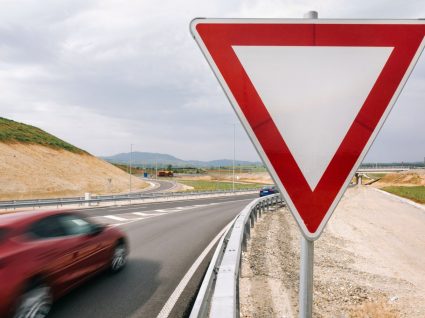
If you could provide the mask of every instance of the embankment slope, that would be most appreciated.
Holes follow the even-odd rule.
[[[97,158],[82,150],[38,128],[13,121],[0,117],[0,200],[9,200],[33,198],[41,198],[69,196],[80,196],[87,192],[98,194],[129,192],[129,175],[115,166]],[[145,188],[148,184],[133,176],[132,183],[133,192]]]

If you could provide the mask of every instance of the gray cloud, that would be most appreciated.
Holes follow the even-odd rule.
[[[317,9],[322,18],[414,18],[425,15],[421,1],[409,1],[409,6],[403,1],[374,1],[282,1],[267,0],[257,1],[152,1],[32,1],[2,1],[0,13],[0,100],[2,116],[36,125],[96,155],[106,155],[127,151],[131,142],[140,151],[165,152],[187,159],[210,159],[231,157],[233,153],[233,124],[237,120],[226,98],[190,34],[188,25],[191,19],[198,16],[219,17],[301,17],[306,10]],[[425,146],[424,107],[425,62],[422,58],[394,110],[368,156],[370,161],[421,160]],[[240,125],[237,131],[237,158],[257,161],[257,155]]]

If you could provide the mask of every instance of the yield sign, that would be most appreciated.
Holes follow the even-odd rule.
[[[281,192],[305,237],[311,241],[318,238],[358,167],[367,152],[400,93],[424,46],[425,21],[293,20],[222,19],[194,19],[191,24],[192,34],[203,52],[247,132]]]

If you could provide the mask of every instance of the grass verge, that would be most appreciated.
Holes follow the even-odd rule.
[[[233,186],[232,182],[219,182],[215,181],[195,180],[178,180],[179,183],[189,186],[193,187],[195,191],[204,191],[225,190],[232,190]],[[260,189],[265,184],[249,183],[250,184],[244,183],[235,183],[235,190],[251,189],[256,188]]]
[[[78,153],[84,153],[86,152],[52,135],[36,127],[17,122],[4,118],[0,117],[0,142],[9,143],[37,144],[57,149],[63,149],[71,152]]]
[[[384,177],[387,173],[366,173],[366,175],[373,179],[379,179]]]
[[[409,199],[418,203],[425,204],[425,186],[388,186],[381,189],[383,190],[396,195]]]

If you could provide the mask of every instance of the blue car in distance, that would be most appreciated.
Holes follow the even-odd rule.
[[[277,193],[279,193],[279,191],[277,187],[275,186],[264,186],[260,191],[260,197],[261,197]]]

